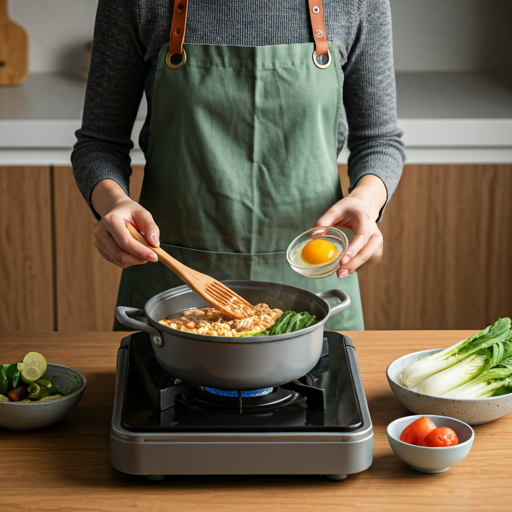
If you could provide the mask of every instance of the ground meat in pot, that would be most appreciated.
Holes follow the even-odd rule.
[[[282,315],[282,311],[278,309],[272,309],[266,304],[262,304],[255,305],[255,315],[239,320],[230,318],[224,315],[219,311],[211,307],[199,308],[193,308],[184,310],[177,316],[160,320],[159,323],[166,326],[180,331],[213,336],[236,337],[252,333],[262,332],[270,328],[275,322],[278,317]]]

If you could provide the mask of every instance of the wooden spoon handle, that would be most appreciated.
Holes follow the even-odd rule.
[[[142,244],[153,251],[157,255],[160,262],[161,262],[180,277],[183,281],[190,285],[194,283],[197,279],[197,273],[171,256],[166,251],[159,247],[151,246],[140,233],[136,230],[134,226],[130,224],[125,225],[135,239]]]

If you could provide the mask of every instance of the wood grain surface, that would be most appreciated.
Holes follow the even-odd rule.
[[[475,427],[476,437],[473,447],[466,459],[442,474],[432,475],[416,473],[393,454],[386,439],[385,429],[390,422],[409,413],[395,398],[386,382],[385,369],[391,361],[407,353],[423,349],[446,347],[468,336],[470,331],[427,331],[375,332],[350,332],[355,345],[374,429],[374,462],[368,470],[348,477],[346,481],[334,483],[317,476],[173,476],[155,484],[141,477],[122,474],[111,467],[109,457],[109,433],[114,391],[116,352],[123,334],[119,333],[96,333],[0,334],[2,362],[14,362],[36,347],[49,361],[71,366],[83,372],[88,380],[88,389],[74,412],[60,423],[42,430],[22,433],[1,429],[1,509],[7,511],[41,512],[130,511],[206,511],[219,512],[260,511],[327,512],[344,510],[406,512],[458,511],[467,512],[510,511],[512,489],[509,483],[512,473],[512,414],[490,423]]]
[[[20,26],[12,21],[8,16],[8,4],[7,0],[0,0],[0,85],[12,85],[21,83],[25,81],[28,73],[28,39],[26,31]]]
[[[77,188],[71,167],[55,167],[53,172],[54,220],[55,242],[56,294],[57,300],[56,331],[106,331],[112,328],[121,269],[104,259],[93,245],[93,229],[97,222]],[[134,167],[131,181],[131,195],[136,201],[139,197],[143,174],[143,167]]]
[[[512,316],[512,165],[410,165],[405,167],[402,179],[379,225],[384,237],[384,254],[380,263],[363,267],[359,274],[366,329],[482,329],[502,316]]]
[[[40,331],[53,330],[54,326],[53,251],[52,244],[50,167],[0,167],[0,331]]]

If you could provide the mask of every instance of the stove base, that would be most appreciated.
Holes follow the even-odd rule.
[[[215,440],[208,442],[188,439],[182,443],[179,439],[167,439],[135,442],[122,439],[111,432],[110,445],[112,466],[122,472],[135,475],[178,475],[281,474],[286,475],[299,474],[324,475],[328,478],[339,480],[345,475],[361,472],[369,468],[372,463],[373,433],[371,428],[366,436],[354,441],[345,440],[323,442],[317,437],[310,442],[294,442],[289,436],[270,442],[249,440],[241,438],[240,442]]]

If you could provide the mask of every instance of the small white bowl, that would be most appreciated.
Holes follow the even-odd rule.
[[[84,375],[77,370],[63,365],[48,363],[46,372],[41,378],[56,381],[57,390],[66,395],[50,401],[42,402],[37,401],[31,402],[0,402],[0,426],[6,428],[14,430],[31,430],[45,427],[60,421],[74,409],[80,400],[85,390],[87,383]]]
[[[495,397],[468,399],[446,398],[432,396],[419,393],[402,386],[398,381],[398,374],[406,367],[419,359],[438,352],[444,349],[433,349],[412,353],[398,358],[389,365],[386,371],[387,380],[394,394],[403,405],[413,413],[426,415],[433,414],[456,418],[471,425],[483,424],[499,418],[512,411],[512,393]]]
[[[474,438],[474,431],[468,424],[456,419],[442,416],[432,415],[424,415],[435,423],[436,427],[448,427],[455,431],[459,441],[458,445],[446,447],[425,447],[413,445],[400,441],[400,435],[407,426],[421,417],[422,415],[416,415],[397,419],[388,425],[387,430],[387,435],[388,441],[394,453],[414,470],[424,473],[439,473],[447,471],[451,466],[463,460],[469,452],[473,444]]]

